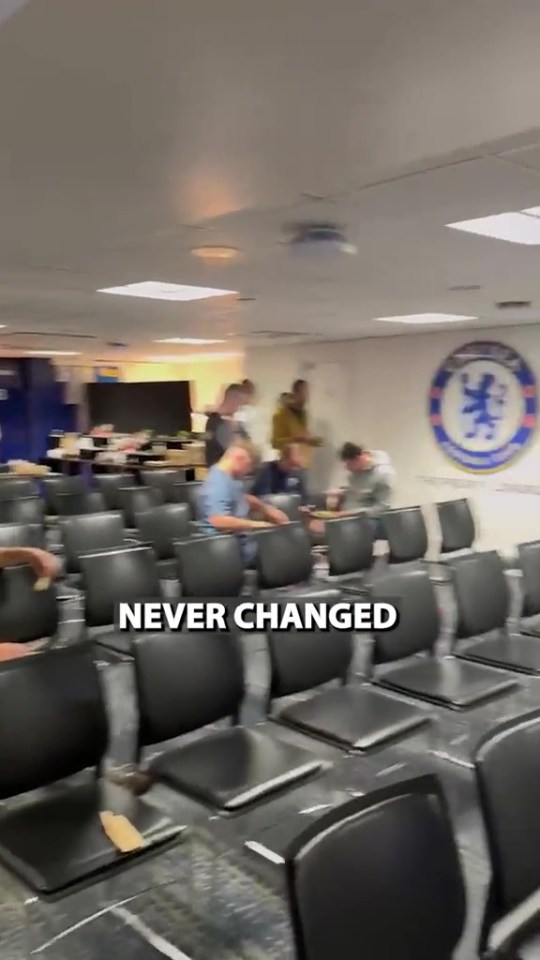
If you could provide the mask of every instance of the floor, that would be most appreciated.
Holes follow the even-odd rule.
[[[540,688],[525,682],[519,693],[494,702],[464,717],[447,711],[436,711],[432,731],[367,758],[348,758],[328,748],[326,752],[333,765],[326,775],[244,817],[229,819],[210,816],[204,808],[183,800],[163,788],[154,787],[146,799],[167,808],[180,822],[191,825],[179,847],[108,881],[52,905],[31,897],[6,870],[0,869],[0,960],[14,960],[35,955],[44,960],[100,960],[104,956],[129,955],[132,960],[153,960],[164,956],[176,960],[286,960],[293,957],[287,914],[281,897],[281,870],[246,849],[245,842],[267,843],[278,834],[282,840],[300,815],[306,821],[354,793],[362,793],[388,782],[431,770],[441,775],[450,804],[469,893],[469,912],[466,932],[458,956],[460,960],[472,960],[476,955],[475,947],[489,873],[483,834],[469,761],[472,747],[482,731],[509,716],[527,711],[538,703]],[[110,765],[119,769],[129,765],[133,755],[134,703],[131,662],[104,658],[101,667],[109,705],[111,729]],[[250,724],[261,722],[267,667],[264,638],[251,636],[244,641],[248,684],[243,717]],[[81,628],[79,603],[71,601],[64,604],[63,642],[75,642]],[[356,673],[362,673],[363,641],[359,640]],[[450,608],[443,588],[442,601],[449,630]],[[303,740],[275,727],[276,736]]]

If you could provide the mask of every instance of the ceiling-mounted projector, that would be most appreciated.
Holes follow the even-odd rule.
[[[305,222],[291,225],[288,229],[289,234],[288,245],[292,252],[302,254],[327,255],[346,254],[351,255],[356,254],[357,248],[349,242],[342,228],[334,224],[323,222]]]

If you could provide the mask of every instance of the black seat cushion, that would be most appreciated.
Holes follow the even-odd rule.
[[[129,792],[111,784],[99,783],[93,780],[76,786],[65,785],[61,792],[14,809],[0,817],[0,860],[31,888],[42,894],[59,894],[85,881],[96,880],[101,874],[120,867],[172,840],[181,832],[182,828],[174,825],[162,812],[133,797]],[[108,810],[125,815],[145,839],[145,845],[139,853],[121,854],[112,846],[101,826],[99,812]]]
[[[175,789],[190,795],[214,808],[229,812],[239,811],[279,790],[292,785],[322,771],[324,763],[301,748],[279,742],[256,730],[236,727],[215,732],[201,739],[164,753],[151,763],[152,774]]]
[[[502,635],[482,639],[469,645],[457,654],[460,659],[490,664],[531,675],[540,674],[540,643],[537,638],[526,636],[512,636]]]
[[[457,710],[470,708],[486,700],[507,693],[519,685],[515,681],[485,667],[448,657],[441,659],[417,659],[378,676],[375,682],[397,691]]]
[[[133,633],[115,630],[107,630],[97,632],[91,631],[88,636],[95,644],[119,654],[127,656],[132,656],[133,640]]]
[[[364,752],[377,747],[389,741],[397,739],[428,722],[429,716],[416,708],[368,687],[346,687],[326,691],[301,702],[286,707],[276,715],[276,719],[298,729],[351,750]]]
[[[277,588],[272,590],[261,590],[258,595],[260,601],[269,600],[282,601],[293,602],[307,600],[314,602],[324,602],[337,601],[342,598],[342,593],[340,589],[315,581],[311,583],[303,585],[293,585],[286,587]]]
[[[363,575],[359,575],[351,577],[349,576],[332,581],[334,583],[339,586],[340,590],[345,593],[349,593],[353,594],[364,593],[370,589],[370,585],[371,571],[367,572]]]
[[[540,637],[540,620],[536,618],[529,621],[521,621],[519,628],[522,635],[534,637]]]

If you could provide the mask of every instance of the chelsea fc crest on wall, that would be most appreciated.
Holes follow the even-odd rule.
[[[508,346],[494,342],[474,342],[461,347],[450,355],[438,369],[432,381],[429,399],[429,412],[431,427],[436,441],[443,451],[459,467],[467,471],[481,474],[503,469],[511,464],[530,442],[537,424],[538,401],[535,377],[530,367],[518,353]]]

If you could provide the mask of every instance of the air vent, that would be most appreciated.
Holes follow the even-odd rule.
[[[289,235],[288,244],[291,251],[295,253],[323,255],[348,254],[355,254],[357,251],[355,246],[349,242],[343,228],[336,224],[325,222],[302,222],[290,224],[284,228]]]
[[[509,300],[507,301],[500,301],[496,303],[497,308],[503,310],[507,309],[509,310],[526,309],[531,307],[533,301],[519,300]]]

